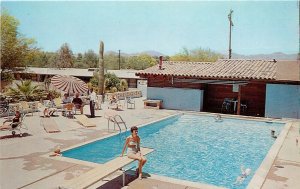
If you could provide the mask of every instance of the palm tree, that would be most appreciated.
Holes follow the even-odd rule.
[[[28,101],[38,94],[39,94],[40,91],[38,89],[39,86],[36,85],[36,86],[33,85],[31,80],[21,80],[21,82],[20,83],[16,83],[16,88],[13,87],[9,87],[8,95],[20,97],[26,97],[24,98]]]

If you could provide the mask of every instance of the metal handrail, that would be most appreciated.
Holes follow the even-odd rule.
[[[108,131],[109,129],[109,121],[112,121],[114,124],[114,130],[115,128],[115,124],[117,124],[117,125],[121,134],[122,131],[121,126],[118,124],[124,124],[126,130],[127,132],[127,126],[125,122],[120,115],[114,115],[116,116],[109,117],[108,120]],[[122,121],[118,121],[117,119],[118,118]]]

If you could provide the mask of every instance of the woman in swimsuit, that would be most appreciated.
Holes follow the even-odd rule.
[[[4,121],[2,126],[0,126],[0,130],[4,130],[12,128],[13,129],[19,125],[20,120],[21,116],[20,111],[16,111],[15,114],[15,116],[11,121],[9,120]],[[8,122],[12,122],[13,123],[6,124],[4,124]]]
[[[132,127],[131,128],[131,136],[127,137],[126,140],[125,144],[122,151],[121,157],[122,157],[127,146],[127,157],[131,159],[138,160],[139,162],[138,172],[139,174],[139,179],[142,179],[142,168],[146,162],[148,160],[141,154],[140,147],[140,138],[138,135],[138,129],[136,126]]]

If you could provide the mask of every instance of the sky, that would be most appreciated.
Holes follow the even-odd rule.
[[[166,55],[172,55],[181,52],[183,48],[194,49],[198,48],[209,49],[224,54],[228,53],[229,35],[229,24],[228,15],[231,8],[233,12],[232,20],[234,25],[232,29],[232,52],[245,55],[256,54],[267,54],[277,52],[290,54],[299,52],[299,3],[296,0],[292,1],[191,1],[187,2],[179,1],[105,1],[53,1],[1,1],[1,9],[6,9],[10,15],[14,16],[20,21],[19,32],[30,38],[35,38],[38,47],[45,51],[57,51],[64,43],[68,43],[74,53],[83,53],[90,49],[98,53],[100,39],[105,43],[105,51],[120,51],[126,53],[134,53],[151,50],[160,52]]]

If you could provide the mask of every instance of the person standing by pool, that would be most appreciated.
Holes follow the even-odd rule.
[[[127,137],[122,151],[121,157],[122,157],[127,146],[127,157],[131,159],[138,160],[139,162],[138,172],[139,174],[139,179],[142,179],[142,168],[146,162],[147,160],[142,154],[140,150],[140,138],[138,135],[138,129],[136,126],[132,126],[134,127],[131,127],[131,136]]]
[[[91,118],[94,118],[95,116],[95,106],[96,98],[96,94],[93,89],[92,87],[90,90],[89,100],[90,98],[90,108]]]

